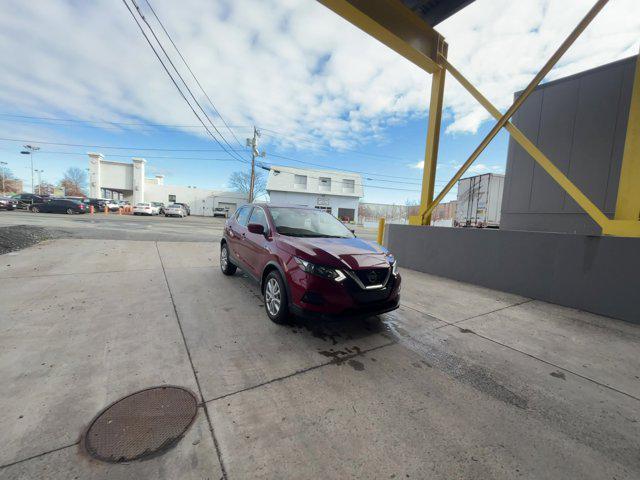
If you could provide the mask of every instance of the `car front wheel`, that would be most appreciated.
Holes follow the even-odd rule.
[[[39,213],[39,208],[37,207],[32,207],[31,210],[31,212],[35,213]]]
[[[289,320],[289,316],[288,301],[284,282],[279,272],[274,270],[268,274],[264,284],[264,298],[265,308],[268,316],[274,323],[281,324],[286,324]]]

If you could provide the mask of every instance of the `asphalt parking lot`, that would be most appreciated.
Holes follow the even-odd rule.
[[[189,216],[184,218],[157,216],[140,216],[97,213],[93,215],[87,214],[68,215],[64,214],[51,214],[45,213],[35,214],[21,210],[0,211],[0,227],[14,225],[31,225],[53,229],[62,235],[74,238],[163,241],[180,242],[214,241],[220,239],[226,218],[218,217]],[[355,227],[357,236],[374,241],[377,237],[377,229],[371,228]]]
[[[0,385],[0,479],[117,479],[376,478],[459,479],[640,479],[640,326],[403,269],[402,307],[394,312],[365,320],[336,323],[300,322],[290,326],[275,325],[267,319],[258,288],[240,273],[225,278],[219,270],[217,241],[223,220],[191,217],[187,219],[34,215],[18,212],[1,212],[0,225],[37,222],[66,231],[70,235],[0,256]],[[78,440],[97,412],[121,397],[154,385],[178,385],[193,391],[199,400],[196,419],[177,446],[150,460],[111,465],[88,458]]]

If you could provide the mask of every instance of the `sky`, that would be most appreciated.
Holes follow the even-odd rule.
[[[261,130],[260,149],[266,151],[263,165],[317,166],[362,172],[366,202],[401,203],[419,200],[428,113],[430,78],[426,73],[313,0],[149,0],[220,115],[216,114],[170,45],[144,0],[136,0],[199,101],[226,140],[225,151],[207,134],[165,73],[122,1],[34,0],[4,0],[0,17],[0,139],[0,154],[0,160],[30,188],[29,158],[19,153],[24,143],[41,146],[33,161],[45,180],[56,184],[69,166],[88,168],[87,152],[101,152],[107,160],[130,162],[131,157],[147,158],[147,175],[164,174],[166,183],[224,190],[231,172],[248,169],[245,141],[256,125]],[[594,0],[478,0],[436,27],[449,43],[449,60],[503,112],[511,105],[513,94],[524,87],[593,4]],[[637,54],[640,48],[640,1],[612,0],[546,78],[545,82]],[[444,110],[436,190],[442,188],[495,123],[490,117],[450,75],[446,80]],[[504,173],[509,136],[501,132],[469,170],[467,175],[490,172]],[[455,189],[446,199],[455,199]]]

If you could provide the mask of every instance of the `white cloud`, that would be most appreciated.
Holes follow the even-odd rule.
[[[467,171],[467,173],[472,174],[495,173],[504,173],[504,167],[499,165],[488,165],[481,163],[477,164],[472,164]]]
[[[318,3],[310,0],[232,0],[211,2],[199,0],[153,0],[154,6],[229,125],[260,125],[287,134],[305,134],[338,148],[383,138],[385,127],[427,112],[429,78],[423,72]],[[0,108],[34,115],[67,116],[99,120],[192,124],[197,123],[156,61],[122,2],[109,0],[29,2],[6,0],[0,22]],[[451,61],[502,110],[510,104],[514,91],[521,89],[592,4],[591,0],[554,1],[550,0],[478,0],[438,28],[449,40]],[[638,52],[640,14],[637,0],[612,1],[551,75],[551,79]],[[445,99],[449,133],[474,132],[488,115],[449,77]]]

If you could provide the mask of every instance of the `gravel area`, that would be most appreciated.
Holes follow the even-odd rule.
[[[50,239],[68,236],[65,232],[41,227],[26,225],[13,225],[15,226],[0,227],[0,255],[32,246],[42,241]]]

